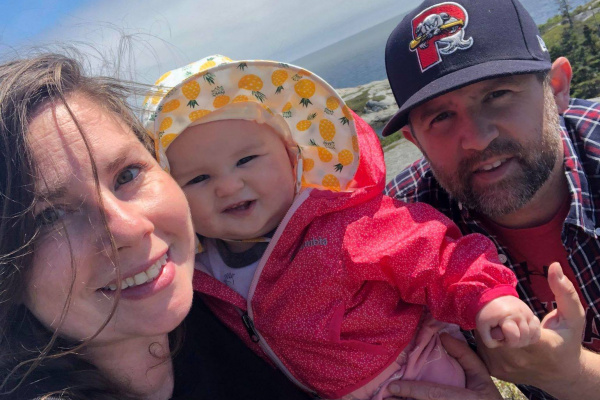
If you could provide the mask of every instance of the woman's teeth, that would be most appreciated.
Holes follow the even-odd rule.
[[[480,170],[487,171],[499,167],[502,163],[506,161],[506,159],[502,159],[504,160],[499,160],[491,164],[487,164],[481,167]]]
[[[128,287],[132,287],[144,284],[152,281],[159,275],[162,268],[167,262],[167,253],[156,262],[146,270],[139,273],[134,276],[123,279],[120,284],[121,286],[121,290],[127,289]],[[117,284],[113,283],[101,289],[115,291],[117,288]]]

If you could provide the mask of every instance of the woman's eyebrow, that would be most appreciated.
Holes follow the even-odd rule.
[[[124,148],[118,153],[117,157],[108,163],[103,169],[110,175],[116,174],[120,170],[127,160],[129,156],[130,150],[129,148]]]
[[[65,198],[68,192],[68,188],[65,186],[59,186],[50,190],[47,190],[47,187],[39,192],[36,196],[37,198],[47,202],[52,203],[58,200]]]

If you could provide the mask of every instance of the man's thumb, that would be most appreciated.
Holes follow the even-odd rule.
[[[578,293],[571,281],[565,276],[559,263],[555,262],[550,265],[548,273],[548,283],[554,295],[557,306],[557,316],[559,320],[563,320],[569,325],[583,321],[584,317],[584,311],[579,298]]]

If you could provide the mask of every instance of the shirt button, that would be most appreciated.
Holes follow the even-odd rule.
[[[504,262],[505,264],[508,260],[507,256],[503,254],[499,254],[499,256],[498,257],[500,262],[504,264]]]
[[[600,236],[600,228],[596,228],[595,230],[595,234],[598,236]]]

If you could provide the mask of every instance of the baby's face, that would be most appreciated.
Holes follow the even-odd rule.
[[[183,190],[189,203],[196,232],[206,237],[228,239],[250,239],[264,235],[277,227],[291,205],[294,197],[295,184],[293,169],[283,141],[271,127],[247,120],[222,120],[190,127],[174,140],[166,152],[172,175]]]

